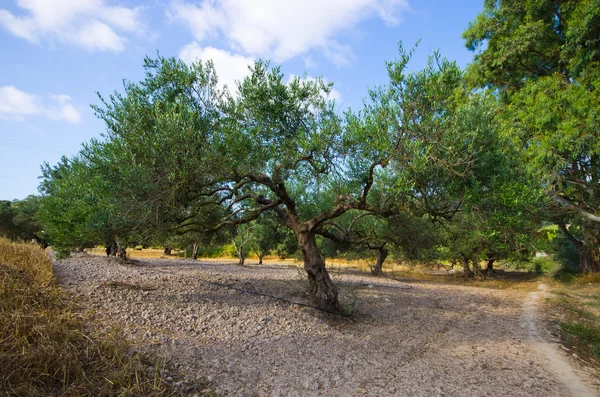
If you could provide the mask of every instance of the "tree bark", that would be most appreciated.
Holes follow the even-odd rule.
[[[574,244],[578,251],[580,260],[581,273],[600,272],[600,230],[593,225],[585,224],[581,226],[581,233],[582,237],[580,241],[569,231],[564,223],[558,223],[559,227],[565,236]]]
[[[582,224],[581,230],[583,238],[580,245],[577,246],[579,251],[581,271],[584,273],[600,272],[600,230],[592,226],[583,226]]]
[[[493,265],[496,260],[497,259],[488,259],[487,262],[486,270],[488,273],[492,273],[494,270]]]
[[[258,253],[259,263],[257,264],[262,265],[263,263],[263,258],[264,254],[260,253]]]
[[[110,253],[107,252],[107,255],[112,256],[116,256],[118,252],[118,245],[117,243],[113,241],[110,246]]]
[[[473,272],[471,270],[469,266],[469,258],[463,257],[465,258],[461,258],[461,263],[463,267],[463,275],[465,278],[469,278],[473,276]]]
[[[304,269],[306,270],[308,278],[308,293],[311,294],[317,305],[331,311],[341,311],[341,306],[338,300],[338,292],[329,275],[325,267],[325,262],[321,255],[317,245],[314,231],[297,231],[298,242],[301,249],[304,261]]]
[[[172,249],[169,247],[165,247],[163,252],[165,256],[166,255],[171,255],[171,253]]]
[[[473,273],[475,276],[481,279],[485,278],[484,277],[480,267],[479,262],[475,259],[472,260]]]
[[[245,257],[242,249],[238,252],[239,258],[239,263],[237,263],[241,266],[243,266],[245,262]]]
[[[198,243],[194,243],[192,248],[193,248],[192,254],[192,258],[195,260],[199,259],[198,258],[198,253],[199,245]]]
[[[383,264],[389,253],[389,251],[385,246],[380,246],[378,249],[378,253],[377,260],[375,266],[372,270],[372,274],[378,276],[383,274],[382,268]]]

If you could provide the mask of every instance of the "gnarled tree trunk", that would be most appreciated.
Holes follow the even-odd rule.
[[[169,247],[164,247],[164,252],[163,250],[164,255],[171,255],[172,249]]]
[[[484,277],[480,267],[479,262],[475,259],[472,260],[473,273],[475,276],[481,279],[485,278]]]
[[[389,250],[387,249],[385,245],[384,245],[377,247],[378,253],[377,260],[375,266],[372,270],[372,274],[378,276],[383,275],[382,267],[384,262],[389,254]]]
[[[117,243],[113,241],[107,249],[107,256],[116,256],[118,252],[118,245]]]
[[[258,253],[257,255],[259,259],[259,263],[257,264],[261,265],[263,264],[263,260],[264,254],[262,253]]]
[[[304,261],[304,267],[308,276],[308,293],[312,295],[317,304],[325,309],[333,311],[339,311],[341,307],[339,302],[337,289],[333,283],[325,267],[325,261],[321,255],[317,245],[314,231],[303,231],[297,233],[298,242],[302,252]]]
[[[596,272],[600,271],[600,250],[598,246],[592,247],[584,245],[584,247],[579,251],[580,257],[580,261],[581,269],[582,273],[587,273]]]
[[[470,268],[469,265],[470,258],[464,257],[462,258],[461,259],[461,263],[463,267],[463,275],[466,279],[467,278],[473,277],[473,273]]]
[[[122,246],[118,248],[118,257],[124,260],[127,260],[126,252],[126,248]]]
[[[489,273],[493,273],[494,271],[493,265],[496,260],[492,258],[487,260],[486,272]]]

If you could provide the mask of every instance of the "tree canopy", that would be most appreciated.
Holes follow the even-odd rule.
[[[505,132],[521,141],[517,147],[521,152],[522,160],[538,178],[538,184],[554,203],[554,208],[547,211],[548,217],[558,223],[580,250],[583,271],[600,271],[600,234],[599,135],[600,98],[598,92],[600,81],[600,4],[596,1],[525,1],[505,0],[500,1],[486,1],[484,10],[464,33],[467,47],[476,52],[474,61],[469,68],[470,81],[477,86],[487,86],[496,90],[503,101],[500,117]],[[578,225],[577,233],[572,233],[566,228],[567,224]]]
[[[387,64],[390,83],[371,90],[363,108],[340,115],[329,95],[332,86],[319,79],[295,78],[287,82],[279,69],[259,60],[250,70],[250,75],[239,83],[234,93],[218,90],[216,73],[211,63],[186,64],[173,58],[144,59],[145,79],[138,83],[124,82],[124,93],[114,93],[93,109],[108,127],[101,140],[89,141],[77,156],[44,168],[42,213],[56,244],[66,247],[89,245],[101,239],[126,245],[151,235],[197,233],[209,234],[218,230],[252,222],[264,214],[272,214],[295,235],[304,260],[311,295],[327,310],[340,310],[336,287],[331,281],[317,242],[317,235],[329,235],[336,219],[351,211],[356,216],[371,214],[382,219],[426,217],[435,222],[450,219],[458,212],[477,210],[489,201],[488,197],[511,184],[513,164],[504,153],[510,150],[511,141],[502,135],[496,120],[496,99],[487,92],[472,92],[465,87],[461,69],[435,52],[423,70],[409,73],[405,70],[412,54],[400,47],[399,58]]]

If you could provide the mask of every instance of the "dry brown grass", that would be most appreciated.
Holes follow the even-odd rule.
[[[148,374],[145,370],[144,362],[159,368],[160,363],[132,353],[130,348],[117,332],[101,335],[86,326],[85,320],[57,287],[50,263],[44,251],[36,245],[16,243],[0,238],[0,395],[19,396],[161,396],[174,394],[157,374]]]
[[[501,270],[486,279],[482,280],[476,278],[470,279],[463,278],[460,272],[447,272],[448,266],[422,265],[410,265],[406,263],[388,260],[384,263],[384,273],[389,277],[401,280],[412,281],[419,281],[497,289],[517,289],[527,291],[533,291],[537,289],[537,284],[541,277],[537,274],[520,271],[505,272]],[[374,259],[355,259],[351,260],[344,258],[326,258],[327,269],[334,272],[355,271],[370,273],[374,263]],[[173,250],[173,255],[165,256],[162,249],[149,248],[140,250],[128,249],[127,254],[129,258],[138,259],[148,258],[169,259],[182,259],[177,255],[180,251]],[[264,257],[264,265],[284,265],[302,267],[302,262],[292,258],[282,259],[275,257]],[[199,258],[200,261],[223,263],[234,263],[238,260],[234,257],[222,257],[220,258]],[[106,255],[105,250],[101,248],[86,249],[87,253],[95,255]],[[246,257],[246,265],[255,265],[258,261],[257,257],[251,253]]]

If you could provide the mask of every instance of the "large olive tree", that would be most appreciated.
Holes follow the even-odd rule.
[[[295,235],[303,256],[310,292],[318,303],[329,310],[340,310],[337,290],[329,276],[315,237],[326,230],[327,223],[350,210],[387,216],[406,209],[435,217],[447,217],[459,210],[466,195],[484,191],[493,181],[495,137],[492,125],[490,101],[483,95],[466,93],[461,87],[462,73],[455,64],[433,55],[424,71],[408,74],[405,70],[411,55],[401,50],[399,59],[388,64],[390,84],[373,90],[363,110],[342,117],[329,97],[331,86],[318,79],[285,79],[280,70],[258,61],[233,94],[218,89],[215,71],[210,63],[189,66],[178,60],[159,57],[145,60],[146,79],[138,83],[126,82],[123,93],[115,93],[95,108],[97,115],[106,122],[107,129],[102,140],[93,141],[82,150],[80,163],[103,182],[95,185],[108,188],[112,218],[124,221],[128,233],[138,233],[140,229],[167,230],[173,233],[200,232],[205,233],[253,221],[266,212],[274,213]],[[45,187],[58,182],[48,169]],[[46,189],[50,201],[55,190]]]

